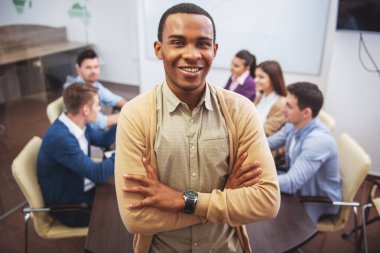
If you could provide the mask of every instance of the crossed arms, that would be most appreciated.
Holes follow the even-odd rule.
[[[257,131],[259,123],[256,116],[252,117],[252,108],[238,108],[242,115],[235,115],[242,119],[237,128],[237,158],[224,189],[215,189],[210,193],[198,193],[199,197],[194,216],[181,212],[184,206],[182,192],[178,192],[159,182],[156,176],[156,160],[152,146],[154,139],[150,134],[156,126],[150,125],[149,113],[141,107],[139,108],[130,102],[123,109],[119,119],[117,135],[115,174],[115,182],[120,214],[125,225],[131,233],[152,234],[188,227],[208,220],[217,223],[222,223],[237,226],[260,220],[272,218],[278,213],[280,198],[274,164],[262,129]],[[261,171],[261,177],[256,177]],[[260,163],[254,162],[260,159]],[[147,158],[142,162],[143,157]],[[246,151],[246,156],[242,155]]]

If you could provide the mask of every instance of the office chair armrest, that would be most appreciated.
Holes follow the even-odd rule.
[[[333,201],[326,197],[310,196],[299,196],[299,201],[302,203],[314,203],[325,204],[329,204],[337,206],[350,206],[355,207],[353,206],[359,207],[361,203],[357,202],[353,201],[354,202],[338,201]]]
[[[326,197],[314,196],[298,196],[299,201],[302,203],[314,203],[329,204],[333,204],[333,201]]]
[[[91,208],[89,208],[86,204],[82,203],[83,204],[69,204],[61,205],[51,206],[50,208],[50,212],[57,212],[74,211],[79,211],[86,212],[90,213],[91,212]]]
[[[87,205],[83,204],[67,204],[65,205],[59,205],[47,207],[39,208],[34,208],[26,207],[28,208],[23,208],[22,212],[24,213],[39,212],[48,212],[52,213],[57,212],[74,211],[89,212],[87,213],[91,212],[91,210]]]

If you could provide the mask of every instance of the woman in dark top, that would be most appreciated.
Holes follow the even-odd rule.
[[[235,56],[232,61],[231,66],[231,72],[232,74],[224,88],[233,91],[242,95],[246,97],[252,101],[254,101],[256,94],[256,86],[254,80],[255,74],[254,76],[256,65],[256,57],[247,50],[240,50]]]

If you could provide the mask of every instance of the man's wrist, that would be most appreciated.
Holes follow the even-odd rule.
[[[198,199],[198,193],[192,190],[187,190],[183,192],[184,207],[182,211],[188,214],[194,214],[196,206]]]

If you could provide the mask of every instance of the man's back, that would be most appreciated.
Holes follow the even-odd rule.
[[[100,163],[93,162],[90,157],[83,153],[76,137],[72,134],[64,123],[57,119],[47,131],[44,137],[38,156],[38,178],[46,205],[70,204],[79,203],[90,203],[84,194],[84,177],[88,178],[97,183],[103,183],[113,172],[114,158],[108,159]],[[99,139],[98,144],[105,141],[105,145],[113,142],[115,137],[115,127],[101,135],[107,135],[103,140]],[[94,137],[95,135],[90,131],[97,131],[89,128],[85,135]],[[89,142],[91,144],[91,137]]]

